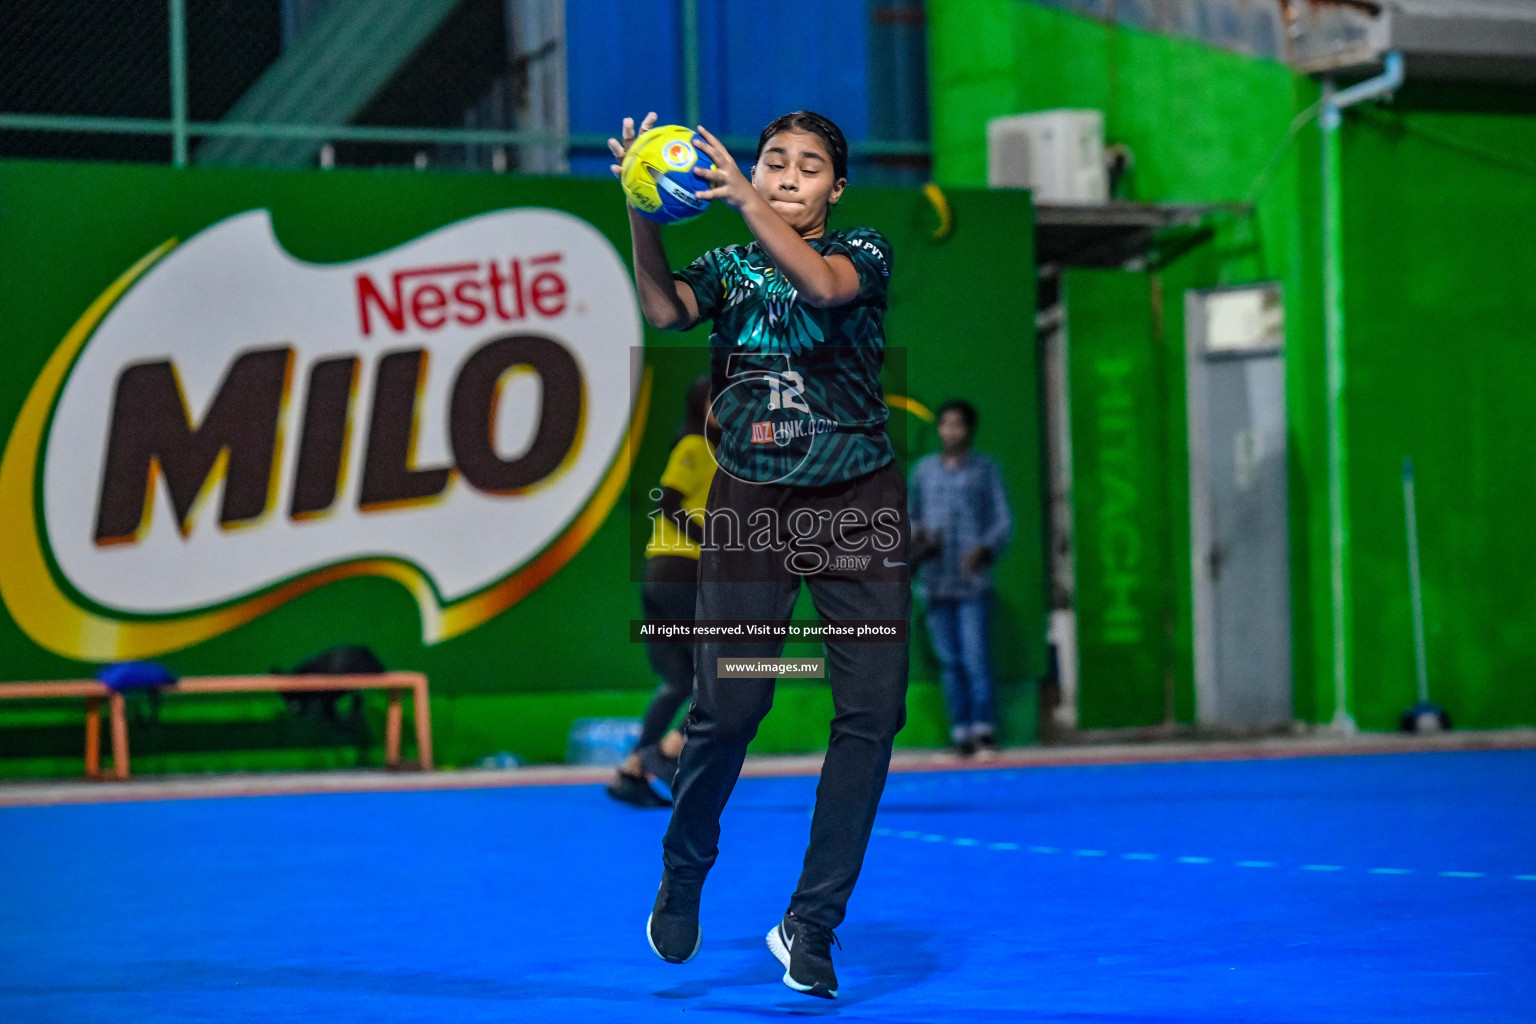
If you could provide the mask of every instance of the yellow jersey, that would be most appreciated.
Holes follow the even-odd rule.
[[[716,466],[713,450],[704,436],[699,434],[686,434],[674,446],[660,481],[662,487],[676,489],[682,496],[681,505],[687,515],[702,526],[704,519],[704,509]],[[662,555],[672,555],[699,559],[700,545],[687,537],[668,516],[657,514],[652,517],[653,523],[651,537],[646,548],[646,558]]]

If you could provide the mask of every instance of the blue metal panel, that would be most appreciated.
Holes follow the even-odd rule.
[[[715,116],[729,134],[756,137],[769,121],[786,112],[804,108],[824,114],[838,124],[850,141],[868,138],[867,6],[842,0],[777,0],[773,3],[701,4],[701,64],[705,117]],[[713,111],[708,100],[717,99]],[[747,160],[752,154],[736,154]]]
[[[649,110],[656,109],[663,123],[675,122],[683,116],[683,81],[680,54],[681,33],[679,0],[566,0],[567,78],[570,132],[617,134],[624,116],[640,119]],[[572,175],[607,175],[611,158],[605,151],[573,150],[569,159]]]
[[[851,142],[869,138],[866,4],[835,0],[778,0],[772,5],[701,0],[699,7],[700,109],[705,124],[714,134],[756,138],[763,126],[779,114],[798,109],[816,110],[837,122]],[[616,133],[622,118],[656,110],[663,123],[677,123],[684,117],[681,0],[566,0],[569,110],[571,132]],[[571,168],[573,174],[606,174],[610,160],[604,153],[572,151]],[[733,154],[748,164],[755,154],[748,149]]]

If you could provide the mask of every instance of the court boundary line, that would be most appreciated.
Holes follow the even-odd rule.
[[[1349,878],[1360,875],[1427,878],[1530,882],[1536,880],[1536,875],[1491,871],[1443,870],[1428,868],[1372,867],[1355,869],[1345,865],[1309,863],[1293,864],[1281,861],[1214,857],[1201,855],[1178,855],[1143,852],[1120,852],[1096,849],[1024,844],[1014,841],[990,841],[967,836],[953,836],[878,825],[872,831],[872,839],[892,839],[991,851],[1018,852],[1048,856],[1061,855],[1063,861],[1077,859],[1184,865],[1253,870],[1273,870],[1278,874],[1301,872],[1315,872]]]

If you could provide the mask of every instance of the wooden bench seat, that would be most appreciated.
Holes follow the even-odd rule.
[[[428,680],[423,674],[409,671],[348,675],[275,675],[183,677],[173,684],[154,688],[162,695],[223,693],[300,692],[381,689],[387,692],[385,760],[388,767],[400,767],[403,695],[409,690],[413,697],[413,712],[420,770],[433,769]],[[74,698],[85,699],[85,775],[89,778],[129,778],[129,744],[125,696],[95,679],[0,683],[0,700]],[[113,769],[109,777],[100,771],[101,726],[99,711],[104,701],[109,708]]]

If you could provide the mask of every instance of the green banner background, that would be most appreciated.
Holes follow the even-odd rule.
[[[605,233],[628,263],[628,228],[617,186],[601,181],[389,172],[299,172],[188,169],[119,165],[0,162],[0,310],[3,314],[6,372],[0,376],[0,421],[7,433],[39,369],[86,306],[130,264],[170,237],[185,239],[232,213],[267,207],[282,245],[300,260],[327,262],[362,258],[473,214],[509,207],[547,206],[580,216]],[[538,760],[559,759],[570,722],[581,715],[638,714],[653,683],[642,649],[627,640],[628,622],[639,615],[638,587],[631,581],[630,495],[624,496],[588,544],[555,577],[502,615],[458,638],[424,647],[415,603],[401,586],[378,578],[329,584],[221,637],[159,659],[181,674],[264,672],[338,643],[366,643],[391,667],[425,670],[432,680],[439,760],[458,765],[498,748]],[[956,229],[942,241],[931,239],[940,217],[920,191],[853,187],[835,215],[834,224],[872,224],[890,237],[895,252],[888,334],[911,395],[931,408],[952,395],[972,399],[987,424],[979,445],[1001,461],[1018,525],[1013,546],[998,567],[999,602],[995,657],[1005,705],[1004,724],[1020,741],[1033,736],[1033,708],[1023,686],[1044,667],[1043,586],[1031,216],[1025,194],[960,191],[949,195]],[[136,732],[136,770],[353,763],[358,753],[310,750],[314,736],[268,723],[276,702],[167,700],[158,726]],[[78,765],[78,709],[0,706],[0,773],[69,771]],[[823,686],[786,683],[757,749],[813,749],[824,742],[830,706]],[[658,373],[631,486],[648,489],[658,477],[679,420],[687,379]],[[0,679],[88,678],[97,669],[41,650],[0,613]],[[942,743],[944,728],[933,662],[921,637],[914,645],[912,719],[902,742]],[[747,239],[738,215],[718,207],[695,222],[668,229],[665,240],[676,266],[713,246]],[[920,419],[898,412],[911,456],[934,448],[933,430]],[[647,331],[647,346],[706,345],[703,329],[682,336]],[[814,617],[804,600],[797,617]]]

